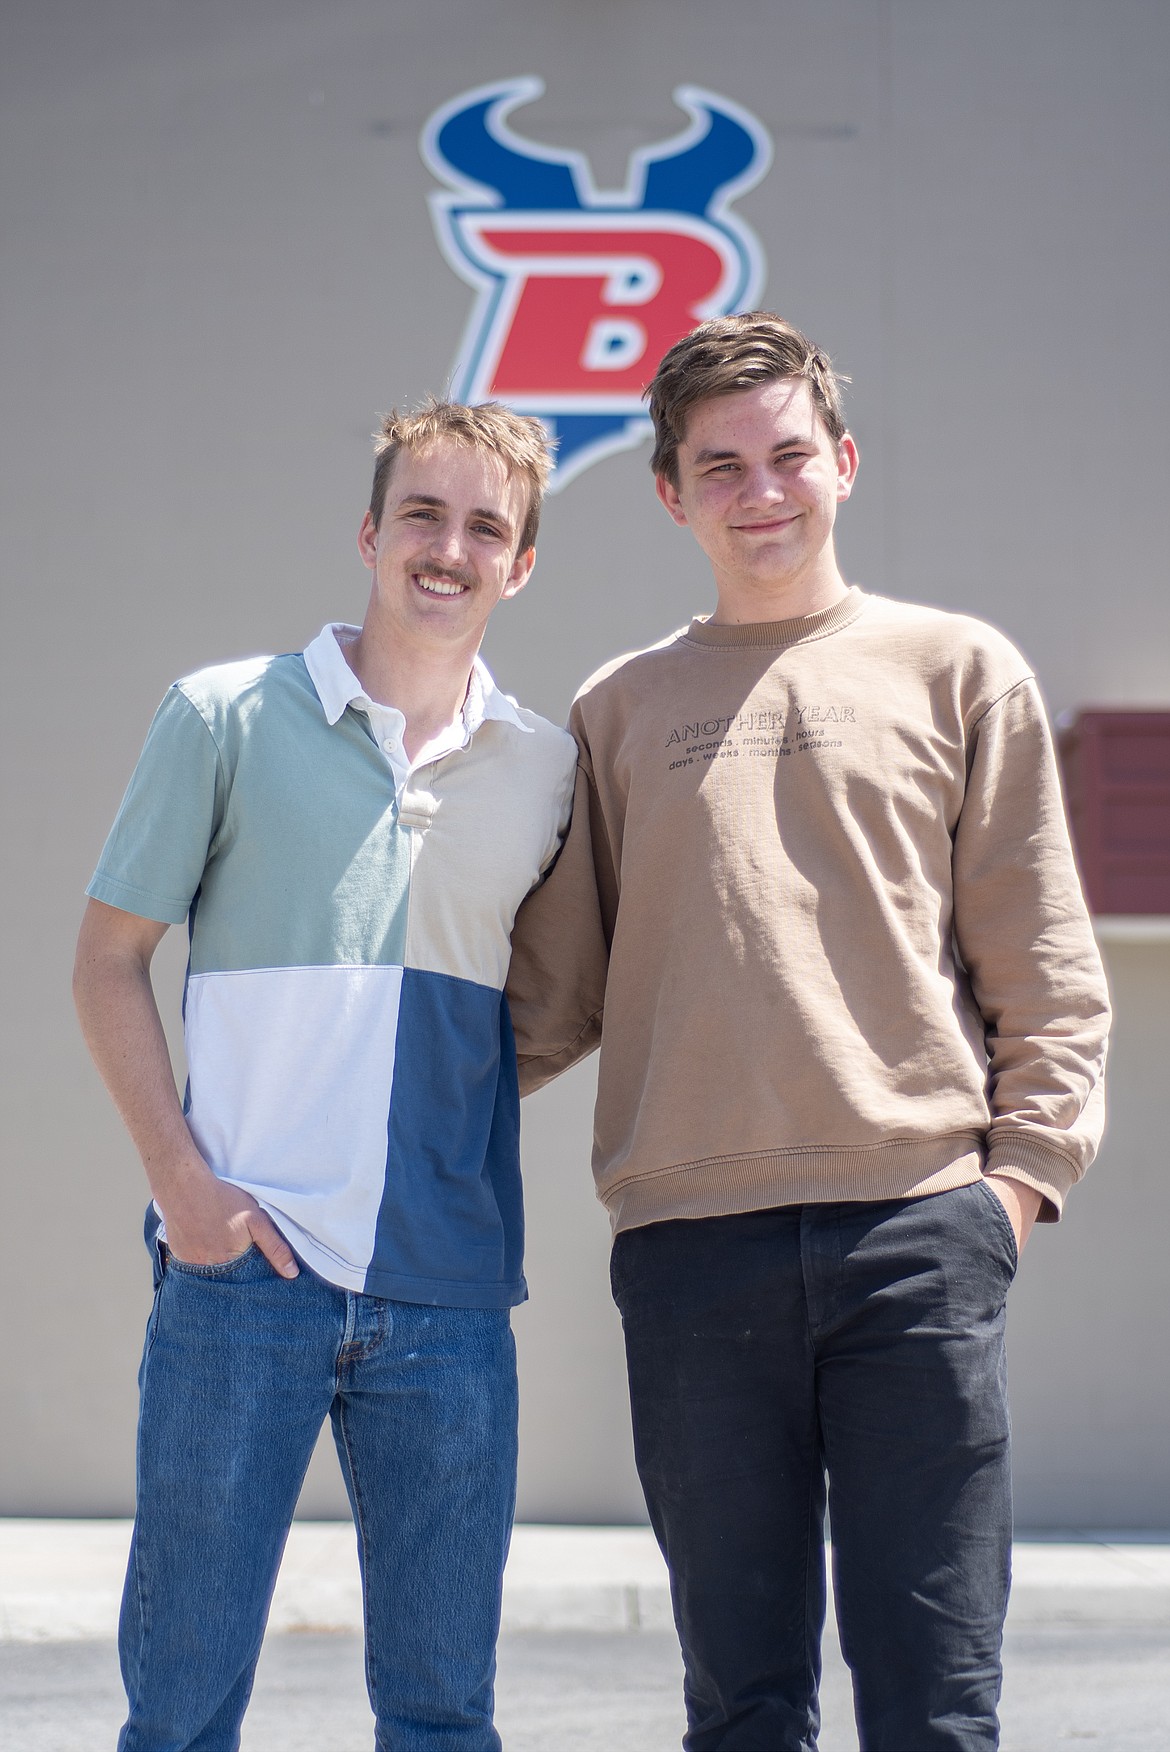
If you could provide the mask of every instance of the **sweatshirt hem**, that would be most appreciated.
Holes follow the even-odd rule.
[[[873,1145],[849,1146],[808,1145],[768,1152],[724,1155],[627,1175],[615,1184],[599,1189],[599,1196],[609,1212],[613,1233],[662,1221],[730,1215],[792,1204],[832,1202],[870,1202],[926,1196],[976,1182],[984,1174],[984,1147],[981,1133],[953,1134],[937,1141],[895,1140]]]

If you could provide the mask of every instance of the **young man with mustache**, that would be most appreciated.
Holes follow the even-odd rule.
[[[492,1720],[494,1652],[516,1484],[516,1376],[508,1310],[524,1296],[515,1052],[503,992],[515,909],[554,855],[567,819],[576,754],[570,738],[503,695],[477,655],[490,615],[528,582],[549,461],[542,427],[500,407],[437,403],[383,423],[371,499],[357,542],[373,583],[363,626],[328,625],[302,653],[210,668],[177,683],[164,699],[94,877],[78,949],[75,991],[87,1042],[141,1154],[154,1198],[148,1223],[157,1283],[141,1372],[137,1513],[119,1635],[130,1712],[118,1745],[125,1752],[228,1752],[237,1746],[276,1572],[303,1478],[323,1421],[330,1417],[356,1523],[364,1591],[368,1682],[379,1748],[419,1752],[499,1752]],[[191,942],[183,1016],[190,1076],[186,1103],[179,1102],[149,974],[152,955],[169,925],[189,921]]]

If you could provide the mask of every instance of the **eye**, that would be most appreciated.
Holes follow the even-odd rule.
[[[489,539],[503,539],[503,532],[496,526],[486,523],[478,523],[472,526],[473,533]]]

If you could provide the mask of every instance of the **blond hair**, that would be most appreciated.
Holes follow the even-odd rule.
[[[542,503],[551,465],[548,433],[537,419],[517,414],[497,401],[471,406],[430,398],[412,412],[400,413],[395,409],[383,418],[380,430],[374,434],[375,465],[369,511],[376,527],[380,524],[388,483],[397,456],[403,449],[416,456],[446,439],[501,459],[509,477],[520,477],[527,486],[526,508],[516,552],[523,552],[535,545]]]

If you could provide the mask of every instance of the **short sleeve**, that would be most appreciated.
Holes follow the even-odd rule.
[[[127,912],[169,924],[182,923],[200,886],[210,847],[222,822],[225,788],[219,752],[209,726],[179,686],[171,687],[153,720],[140,757],[86,893],[90,897]]]

